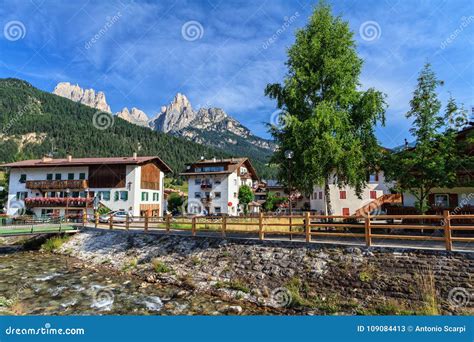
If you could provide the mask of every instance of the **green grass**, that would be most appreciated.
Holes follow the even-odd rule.
[[[232,281],[225,282],[217,281],[214,286],[216,289],[225,288],[233,290],[240,291],[246,293],[250,293],[250,290],[248,286],[241,281],[239,280],[230,280]]]
[[[59,232],[59,227],[33,227],[33,231],[30,226],[30,228],[25,227],[17,228],[1,228],[0,226],[0,236],[5,235],[19,235],[23,234],[42,233]],[[62,226],[60,231],[69,231],[74,230],[74,226]]]
[[[52,252],[60,248],[69,238],[68,236],[57,236],[49,239],[41,246],[41,250],[48,252]]]
[[[163,262],[157,259],[153,259],[152,261],[152,265],[155,272],[158,273],[167,273],[171,271],[171,268],[168,266]]]

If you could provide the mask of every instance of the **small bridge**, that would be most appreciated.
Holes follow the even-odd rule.
[[[5,237],[29,235],[44,234],[70,233],[74,233],[78,232],[77,224],[75,224],[58,219],[50,220],[52,219],[23,219],[19,220],[7,219],[2,219],[0,222],[0,237]]]

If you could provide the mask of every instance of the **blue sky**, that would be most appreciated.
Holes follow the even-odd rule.
[[[265,126],[275,109],[275,103],[264,96],[265,84],[282,81],[285,74],[286,49],[293,43],[295,30],[305,25],[317,1],[224,1],[90,1],[0,0],[0,77],[14,77],[24,79],[43,90],[51,91],[58,82],[65,81],[104,91],[113,111],[134,106],[153,116],[179,92],[186,94],[195,108],[215,106],[222,108],[260,136],[268,137]],[[408,131],[410,123],[405,117],[418,72],[426,61],[430,61],[438,75],[446,83],[440,90],[440,98],[445,100],[449,92],[469,109],[474,103],[474,4],[473,0],[457,1],[396,1],[332,0],[333,11],[348,21],[356,39],[358,52],[365,61],[361,78],[362,88],[374,87],[386,93],[389,105],[386,127],[377,129],[378,138],[384,146],[391,147],[402,144],[404,138],[410,139]]]

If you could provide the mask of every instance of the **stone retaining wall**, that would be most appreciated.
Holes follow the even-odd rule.
[[[60,252],[97,264],[138,275],[152,283],[175,284],[194,291],[204,291],[239,298],[279,308],[286,313],[305,313],[309,314],[340,313],[356,314],[433,313],[433,307],[440,313],[473,313],[474,295],[474,253],[415,250],[399,250],[384,248],[359,248],[297,243],[250,240],[228,240],[221,238],[190,237],[169,235],[158,235],[109,231],[86,230],[74,236],[62,246]]]

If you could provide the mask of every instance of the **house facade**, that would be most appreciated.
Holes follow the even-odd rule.
[[[80,214],[85,210],[88,214],[92,214],[96,208],[103,206],[110,209],[128,211],[130,215],[137,216],[146,214],[158,216],[163,215],[163,200],[164,174],[172,170],[159,158],[154,156],[146,157],[139,157],[135,154],[131,157],[97,158],[74,158],[70,156],[64,159],[55,159],[47,157],[36,160],[27,160],[1,165],[9,170],[9,190],[7,208],[7,215],[18,215],[30,212],[37,216],[58,216]]]
[[[474,188],[473,167],[472,162],[464,166],[460,167],[456,170],[457,178],[455,186],[451,188],[446,188],[438,187],[431,189],[427,199],[429,207],[433,210],[449,210],[453,212],[460,212],[465,211],[472,212],[474,209]],[[474,143],[471,142],[474,137],[474,129],[471,121],[471,124],[458,132],[456,138],[458,148],[463,150],[466,156],[474,156]],[[417,200],[415,196],[408,191],[403,194],[403,207],[414,210]]]
[[[207,160],[203,158],[195,163],[187,165],[186,170],[180,174],[186,177],[188,182],[188,190],[187,213],[192,214],[225,214],[233,216],[238,215],[243,211],[240,205],[238,197],[239,190],[241,186],[246,185],[252,188],[258,180],[256,172],[248,158],[214,159]]]
[[[390,188],[391,184],[386,183],[383,172],[379,171],[377,173],[370,175],[366,186],[363,190],[360,198],[355,194],[355,189],[349,186],[338,187],[337,182],[334,176],[329,186],[330,200],[332,208],[332,213],[326,213],[326,198],[323,186],[314,186],[310,201],[311,206],[311,210],[323,215],[341,215],[345,216],[356,215],[362,215],[368,212],[380,211],[383,206],[387,204],[401,203],[401,196],[398,194],[391,194]]]

